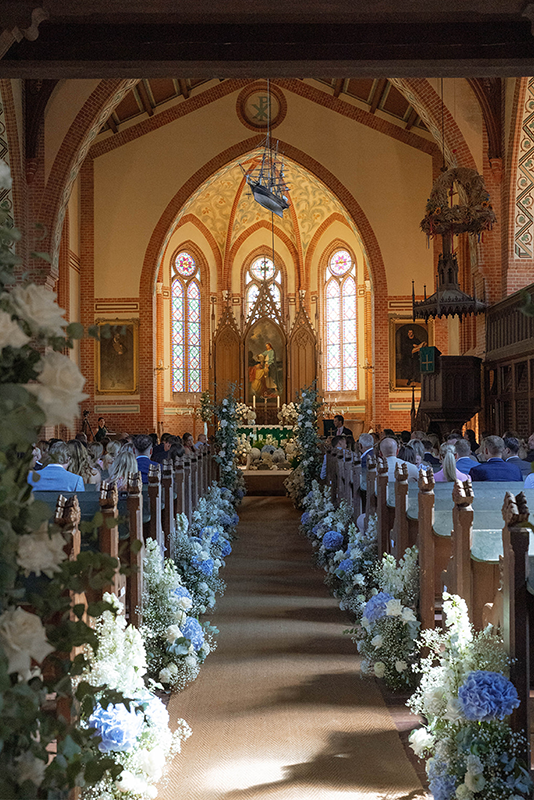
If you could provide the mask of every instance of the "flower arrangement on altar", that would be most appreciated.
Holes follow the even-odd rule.
[[[161,781],[166,766],[180,750],[182,742],[192,734],[185,720],[179,720],[174,734],[169,727],[169,715],[163,703],[145,683],[147,658],[140,631],[125,622],[122,605],[114,595],[106,594],[104,598],[108,607],[95,621],[96,646],[85,648],[88,663],[78,680],[78,687],[89,685],[95,689],[97,704],[86,709],[82,706],[84,728],[92,737],[107,763],[107,771],[95,785],[85,788],[82,796],[88,800],[117,800],[126,796],[140,800],[153,800],[157,795],[156,784]]]
[[[522,800],[532,797],[533,785],[525,764],[526,740],[524,735],[512,731],[508,718],[519,704],[517,692],[508,678],[509,661],[501,639],[489,627],[476,634],[470,623],[465,602],[461,597],[444,593],[443,598],[444,630],[423,630],[418,645],[428,653],[421,661],[419,669],[421,676],[420,685],[407,704],[427,722],[410,735],[410,745],[418,757],[425,758],[430,788],[435,800]]]
[[[147,654],[147,673],[150,678],[175,691],[181,690],[198,675],[200,667],[209,653],[215,649],[214,630],[209,624],[201,625],[194,616],[189,616],[193,606],[193,600],[190,592],[183,583],[172,559],[164,559],[159,545],[155,540],[147,539],[143,573],[144,581],[141,633]]]
[[[246,425],[251,426],[255,424],[256,418],[256,412],[254,408],[250,407],[243,403],[237,401],[236,406],[236,413],[238,424],[241,426]]]
[[[398,564],[393,556],[386,554],[374,569],[375,584],[365,602],[361,604],[361,618],[358,624],[347,632],[357,643],[358,651],[363,657],[361,668],[363,674],[371,674],[384,679],[387,685],[394,690],[404,689],[415,684],[413,666],[418,660],[417,640],[420,628],[416,615],[419,583],[418,576],[417,548],[408,548]]]
[[[0,432],[1,489],[0,496],[0,703],[3,709],[0,760],[2,794],[14,799],[59,794],[74,786],[98,782],[111,764],[97,746],[92,733],[61,715],[51,714],[44,706],[45,697],[61,695],[67,703],[76,700],[88,709],[94,707],[96,688],[84,681],[73,687],[72,676],[86,664],[83,653],[73,660],[65,657],[73,648],[96,643],[96,634],[84,619],[84,607],[71,602],[71,592],[82,593],[89,585],[89,580],[100,586],[110,583],[118,565],[116,559],[99,552],[84,551],[75,558],[69,558],[69,543],[60,530],[49,523],[50,512],[47,505],[34,500],[27,480],[34,445],[44,424],[72,426],[83,398],[84,377],[65,351],[84,335],[84,327],[77,323],[67,324],[64,311],[57,305],[55,294],[42,285],[18,282],[14,270],[23,273],[23,264],[14,251],[21,232],[12,227],[7,203],[0,204],[0,414],[2,421]],[[0,161],[0,190],[11,188],[10,168]],[[89,604],[88,616],[97,616],[108,604]],[[57,756],[51,760],[48,748],[55,741]]]
[[[296,427],[298,418],[298,409],[294,402],[284,403],[277,415],[280,423],[283,426],[289,427],[294,429]]]
[[[298,456],[300,460],[295,469],[299,471],[297,475],[287,478],[285,485],[297,509],[301,507],[304,496],[312,490],[312,482],[319,476],[321,461],[321,453],[318,441],[318,424],[317,417],[321,404],[315,384],[302,391],[302,397],[298,408],[296,434],[298,445]]]

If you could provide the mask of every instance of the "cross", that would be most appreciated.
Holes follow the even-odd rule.
[[[253,108],[255,108],[257,112],[253,118],[259,121],[268,120],[270,116],[269,99],[267,96],[259,96],[258,100],[258,104],[253,104]]]

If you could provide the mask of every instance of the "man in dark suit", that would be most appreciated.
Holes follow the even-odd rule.
[[[336,415],[334,418],[334,424],[336,429],[334,434],[338,436],[343,436],[353,438],[353,435],[351,430],[344,426],[344,417],[341,415]]]
[[[434,467],[441,468],[441,463],[439,459],[432,452],[433,447],[432,442],[428,439],[423,439],[422,444],[425,450],[423,459],[425,463],[431,465],[434,469]]]
[[[497,481],[501,482],[516,481],[523,481],[523,477],[521,471],[517,465],[503,460],[502,456],[505,449],[504,440],[498,436],[490,435],[484,440],[483,447],[483,452],[486,458],[485,462],[477,465],[472,468],[469,473],[473,481]]]
[[[153,444],[151,436],[144,434],[140,434],[133,437],[133,442],[136,452],[138,469],[141,474],[143,484],[148,484],[148,475],[150,466],[152,465],[161,466],[156,462],[151,460],[152,450]]]
[[[509,436],[505,436],[504,443],[505,448],[503,453],[503,457],[506,463],[517,465],[521,471],[521,472],[524,479],[531,471],[531,463],[527,461],[520,459],[518,454],[520,445],[519,440],[515,437]]]

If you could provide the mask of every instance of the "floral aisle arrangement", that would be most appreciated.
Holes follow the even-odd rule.
[[[193,605],[192,595],[183,584],[173,561],[163,558],[160,547],[155,540],[149,539],[146,544],[143,575],[144,585],[142,608],[143,618],[141,633],[146,651],[148,676],[174,691],[181,690],[198,675],[200,667],[209,653],[215,648],[214,629],[209,623],[200,624],[196,618],[190,615]]]
[[[285,485],[289,495],[297,508],[302,507],[302,499],[312,490],[312,482],[319,476],[321,463],[321,453],[318,441],[318,414],[321,404],[318,399],[318,393],[317,388],[313,385],[303,391],[301,401],[298,407],[296,434],[298,445],[298,452],[299,462],[294,471],[286,480]]]
[[[289,427],[293,429],[296,427],[299,413],[297,407],[293,401],[289,403],[284,403],[277,415],[281,425]]]
[[[425,758],[430,788],[436,800],[524,800],[532,797],[534,787],[522,758],[526,746],[525,736],[512,732],[508,717],[519,704],[516,690],[508,678],[509,662],[501,640],[489,627],[482,632],[475,633],[469,620],[465,601],[458,596],[443,594],[443,607],[445,618],[444,630],[423,630],[419,644],[428,654],[420,662],[421,684],[408,703],[412,710],[425,718],[426,724],[411,733],[410,745],[419,758]]]
[[[166,766],[181,747],[181,742],[190,736],[191,731],[185,720],[178,720],[177,730],[173,734],[169,727],[169,715],[163,703],[146,682],[147,657],[140,631],[126,623],[120,603],[115,596],[107,594],[105,599],[112,610],[105,610],[95,623],[97,646],[87,648],[88,665],[81,675],[79,686],[90,685],[95,692],[98,702],[96,707],[82,708],[84,728],[92,735],[100,750],[117,769],[111,767],[97,784],[84,790],[82,796],[88,800],[118,800],[126,797],[138,800],[151,800],[157,796],[156,784],[161,781]],[[114,691],[127,699],[123,702],[112,695]]]
[[[362,674],[371,674],[384,679],[387,685],[394,690],[401,690],[414,685],[415,675],[413,668],[418,658],[417,640],[420,628],[416,615],[419,587],[417,547],[408,548],[398,564],[393,556],[385,554],[375,568],[373,577],[376,583],[365,603],[361,602],[361,620],[355,627],[347,631],[357,643],[358,650],[363,657],[361,668]]]
[[[354,523],[350,522],[347,533],[348,544],[345,550],[340,550],[335,553],[327,573],[326,582],[335,597],[339,599],[340,609],[348,611],[359,620],[362,615],[364,605],[371,592],[374,585],[374,576],[378,558],[377,537],[377,515],[371,515],[366,531],[361,532]]]
[[[206,613],[207,609],[214,608],[217,594],[223,595],[226,587],[223,580],[219,576],[219,569],[222,565],[222,560],[212,556],[210,543],[198,537],[189,535],[189,528],[187,518],[183,515],[178,515],[173,544],[174,559],[177,570],[183,584],[188,590],[192,600],[191,614],[195,616]]]
[[[64,717],[44,709],[45,698],[61,695],[67,705],[75,700],[71,677],[83,669],[85,659],[82,653],[72,660],[65,657],[74,647],[96,643],[94,631],[83,621],[84,606],[71,604],[70,592],[82,592],[91,585],[97,587],[111,582],[118,562],[102,553],[82,552],[74,561],[67,557],[68,544],[60,531],[47,523],[51,513],[44,503],[34,502],[27,478],[32,457],[32,447],[43,425],[73,425],[83,394],[84,379],[75,363],[64,352],[84,333],[81,324],[68,325],[53,293],[41,285],[16,283],[14,271],[21,261],[14,251],[21,234],[10,225],[6,204],[0,206],[0,419],[0,667],[0,719],[2,796],[12,798],[29,798],[99,781],[110,762],[97,748],[92,734]],[[77,685],[76,698],[89,708],[94,702],[95,689],[87,684]],[[0,161],[0,189],[10,188],[11,180],[8,166]],[[107,605],[90,604],[88,615],[98,615]],[[48,747],[56,741],[57,757],[50,761]]]
[[[232,390],[220,403],[215,405],[213,409],[218,424],[215,436],[216,453],[215,458],[220,467],[220,484],[231,491],[237,496],[244,496],[244,480],[238,467],[237,452],[238,443],[237,438],[237,430],[238,424],[236,411],[237,403]]]

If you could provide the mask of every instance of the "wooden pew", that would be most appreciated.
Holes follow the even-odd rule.
[[[401,559],[405,551],[411,544],[409,531],[410,527],[407,513],[408,485],[408,472],[406,464],[402,463],[396,463],[395,468],[395,514],[391,537],[392,542],[391,551],[398,562]]]
[[[116,559],[120,564],[119,551],[118,508],[118,491],[115,483],[111,481],[103,481],[101,485],[99,504],[104,519],[99,531],[99,548],[101,552],[106,553]],[[126,581],[125,576],[120,574],[117,569],[112,582],[102,590],[114,593],[123,603],[126,599]]]
[[[376,485],[376,475],[377,467],[375,458],[370,452],[367,457],[366,481],[367,487],[366,495],[365,522],[365,528],[367,528],[367,524],[370,516],[376,513],[377,508]]]
[[[435,607],[437,590],[435,568],[435,537],[433,532],[434,520],[434,506],[435,500],[434,489],[435,485],[433,469],[429,468],[420,470],[418,485],[418,531],[417,542],[419,557],[419,564],[420,612],[422,629],[433,629],[435,625]]]
[[[353,514],[355,522],[362,513],[362,502],[360,489],[362,470],[360,457],[358,453],[353,453],[351,465],[352,502]]]
[[[380,556],[391,552],[391,532],[394,521],[394,511],[388,504],[388,467],[387,460],[379,453],[377,459],[376,494],[377,522],[377,539],[378,553]]]
[[[183,484],[184,489],[183,492],[183,511],[190,523],[192,518],[192,502],[191,479],[191,464],[190,457],[184,456],[182,460],[183,462],[184,477]]]
[[[129,622],[137,627],[141,625],[142,621],[141,604],[142,606],[144,545],[143,528],[143,501],[141,473],[130,473],[128,480],[127,497],[126,501],[128,514],[129,536],[125,553],[121,553],[121,560],[126,561],[132,572],[126,577],[126,616]]]
[[[148,482],[148,494],[150,506],[150,519],[148,524],[145,529],[145,535],[156,540],[163,550],[164,544],[164,540],[162,524],[162,504],[161,481],[161,474],[159,466],[152,465],[149,467]]]
[[[163,537],[166,557],[169,557],[171,539],[174,533],[175,521],[175,491],[174,466],[171,460],[165,460],[162,465],[161,484],[163,501],[162,508],[162,521]]]

